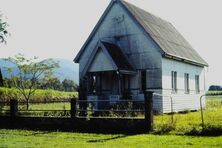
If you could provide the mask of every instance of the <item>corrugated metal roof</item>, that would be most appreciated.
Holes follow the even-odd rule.
[[[150,13],[127,2],[123,1],[122,2],[122,3],[132,15],[139,23],[145,30],[154,40],[161,48],[165,53],[167,55],[171,56],[190,61],[203,65],[207,66],[208,65],[206,61],[200,57],[200,56],[192,47],[186,40],[176,29],[172,24]]]

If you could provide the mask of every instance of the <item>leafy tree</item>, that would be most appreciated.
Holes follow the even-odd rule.
[[[4,84],[3,82],[4,87],[10,88],[15,87],[15,86],[12,79],[4,77],[4,82],[3,80]]]
[[[2,20],[2,16],[0,13],[0,43],[6,43],[6,38],[8,34],[7,28],[8,26],[7,22],[6,22]]]
[[[2,73],[0,68],[0,87],[3,87],[3,78]]]
[[[34,94],[37,88],[38,83],[39,79],[46,79],[46,77],[51,77],[53,73],[53,69],[59,67],[57,62],[53,61],[52,59],[39,62],[37,62],[38,58],[36,57],[29,59],[25,58],[24,55],[20,54],[18,54],[13,58],[11,57],[7,59],[17,65],[19,72],[18,76],[17,74],[16,76],[12,70],[13,69],[8,68],[7,71],[11,74],[11,78],[13,82],[14,85],[23,96],[25,98],[26,102],[27,110],[29,109],[29,104],[31,96]]]
[[[63,86],[65,91],[72,91],[76,90],[77,86],[78,85],[74,84],[76,83],[71,80],[65,79],[62,81]]]
[[[209,91],[221,91],[222,89],[222,87],[218,85],[212,85],[209,87]]]
[[[40,87],[38,88],[43,89],[51,89],[58,90],[62,90],[63,88],[62,84],[58,78],[54,77],[47,76],[49,77],[45,77],[45,78],[41,80],[42,81],[38,83],[41,83],[39,85]]]
[[[63,88],[62,84],[58,78],[53,78],[49,80],[49,84],[52,89],[57,90],[62,90]]]
[[[8,33],[8,31],[6,29],[8,25],[6,21],[5,23],[2,19],[2,15],[0,13],[0,43],[6,43],[6,37]],[[1,67],[0,69],[0,87],[3,86],[3,77],[1,71]]]

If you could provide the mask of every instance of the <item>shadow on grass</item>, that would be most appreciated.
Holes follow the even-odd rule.
[[[122,135],[118,136],[109,138],[102,139],[90,140],[86,142],[92,143],[103,142],[113,140],[124,138],[130,136],[128,135]]]
[[[24,134],[27,136],[35,136],[49,134],[53,132],[51,131],[38,131],[32,130],[35,132],[30,133],[26,134],[28,133]]]
[[[3,116],[5,117],[0,117],[0,128],[10,129],[26,129],[30,130],[49,131],[59,131],[70,132],[89,133],[110,134],[132,134],[147,133],[147,131],[146,126],[144,120],[114,119],[96,119],[88,120],[80,118],[70,119],[72,118],[53,118],[31,117],[7,117]]]
[[[32,135],[40,135],[47,134],[55,132],[59,132],[76,133],[91,134],[95,134],[114,135],[119,135],[115,138],[113,137],[106,140],[106,139],[100,141],[106,141],[110,139],[110,140],[119,138],[123,138],[129,136],[141,134],[148,134],[148,132],[135,131],[117,130],[111,130],[105,129],[107,130],[99,129],[90,130],[88,129],[76,129],[58,128],[53,128],[55,127],[50,128],[46,127],[48,128],[27,127],[9,127],[3,126],[5,127],[0,127],[0,129],[18,130],[24,130],[33,131],[33,133],[26,133],[27,136]],[[87,142],[95,142],[97,141],[91,140]]]
[[[220,127],[216,126],[207,126],[205,127],[201,130],[196,130],[198,129],[194,128],[190,131],[185,133],[185,135],[196,136],[211,136],[213,137],[218,136],[222,136],[222,127],[218,126]]]
[[[200,126],[193,126],[192,128],[188,127],[188,129],[184,129],[184,131],[179,131],[177,130],[175,125],[171,124],[164,124],[161,126],[157,128],[159,129],[157,129],[152,132],[152,134],[157,135],[178,135],[195,136],[210,136],[208,137],[222,136],[222,126],[218,125],[205,125],[205,127],[203,128]]]

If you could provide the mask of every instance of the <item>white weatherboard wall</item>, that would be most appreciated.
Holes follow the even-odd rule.
[[[205,71],[203,67],[201,67],[185,63],[170,59],[164,58],[162,58],[162,81],[163,95],[165,95],[163,98],[163,111],[164,113],[171,112],[171,98],[166,96],[172,96],[173,102],[173,111],[175,112],[187,110],[196,110],[200,108],[200,96],[205,93],[205,74],[204,76]],[[171,84],[171,72],[176,70],[177,74],[177,93],[172,93]],[[186,73],[190,74],[189,75],[189,90],[190,90],[189,94],[185,94],[184,74]],[[199,95],[196,93],[195,88],[195,75],[199,75],[200,91]],[[205,98],[203,98],[203,103],[205,107]]]

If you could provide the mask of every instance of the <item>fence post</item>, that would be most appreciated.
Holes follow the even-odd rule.
[[[12,99],[11,101],[10,99],[10,116],[12,117],[16,117],[17,116],[18,108],[18,101],[16,99]]]
[[[77,106],[77,102],[76,98],[71,98],[71,110],[70,115],[71,113],[71,118],[74,118],[72,119],[76,118]]]
[[[205,95],[202,95],[200,98],[200,106],[201,114],[202,128],[204,128],[204,119],[203,112],[202,99]]]
[[[153,92],[149,91],[144,91],[144,97],[145,103],[144,101],[145,109],[145,121],[147,125],[148,131],[152,131],[153,129],[153,99],[152,101],[153,96]]]
[[[87,89],[86,85],[87,87],[87,83],[86,79],[88,78],[82,78],[80,79],[79,98],[79,109],[81,110],[79,114],[81,116],[82,116],[86,117],[87,115],[87,104],[88,106],[87,102],[80,102],[83,101],[87,101],[87,93],[86,95],[87,91]]]

